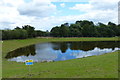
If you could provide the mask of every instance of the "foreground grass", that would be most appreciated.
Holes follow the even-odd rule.
[[[17,48],[33,44],[38,43],[52,41],[118,41],[118,38],[48,38],[50,39],[42,38],[36,38],[38,39],[34,39],[16,40],[12,40],[4,41],[3,44],[3,52],[2,50],[3,57],[3,78],[27,78],[25,77],[40,78],[44,77],[53,78],[67,78],[65,77],[74,78],[117,78],[118,70],[118,51],[116,52],[111,53],[103,55],[90,57],[77,59],[70,60],[64,61],[53,62],[45,63],[34,63],[33,67],[32,65],[31,68],[31,75],[32,76],[28,75],[28,68],[24,63],[10,62],[5,59],[4,58],[7,53],[8,52]]]

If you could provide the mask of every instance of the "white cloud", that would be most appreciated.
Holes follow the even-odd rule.
[[[51,4],[49,0],[44,1],[42,0],[33,0],[32,2],[21,4],[23,5],[18,7],[18,11],[19,11],[21,15],[34,16],[40,17],[44,17],[48,16],[53,13],[56,9],[56,6],[52,4]]]
[[[88,2],[88,0],[51,0],[49,1],[56,2]]]
[[[75,6],[71,7],[70,8],[70,9],[75,10],[83,11],[86,12],[90,11],[93,6],[89,4],[76,4]]]
[[[111,1],[107,0],[99,0],[101,1],[97,0],[90,0],[89,3],[90,4],[77,4],[74,6],[69,8],[72,10],[78,10],[86,13],[80,16],[85,16],[83,17],[89,20],[92,20],[96,22],[100,22],[99,21],[106,23],[109,21],[111,21],[117,23],[118,23],[117,19],[118,17],[117,13],[118,15],[118,7],[117,3],[118,5],[118,0]]]
[[[86,13],[84,14],[77,15],[65,16],[59,16],[55,17],[50,15],[53,14],[57,13],[56,6],[50,2],[53,0],[33,0],[28,3],[27,3],[23,0],[0,0],[0,29],[8,28],[12,29],[17,26],[22,26],[26,24],[32,25],[33,26],[37,29],[45,30],[49,30],[53,27],[61,24],[66,22],[73,23],[77,20],[81,20],[85,19],[94,21],[95,22],[99,22],[108,23],[106,22],[111,21],[117,23],[118,17],[117,8],[117,4],[118,0],[108,1],[110,0],[100,0],[102,1],[96,0],[91,0],[87,1],[90,3],[86,4],[77,4],[69,9],[76,10],[78,10]],[[66,7],[65,2],[74,2],[78,1],[79,2],[83,2],[80,0],[81,1],[75,0],[70,1],[66,0],[60,0],[60,2],[62,1],[65,3],[59,4],[63,7]]]
[[[65,3],[61,3],[60,5],[61,7],[65,7]]]
[[[24,2],[21,1],[23,0],[18,0],[18,3],[16,1],[12,0],[1,0],[2,5],[1,3],[0,6],[0,26],[1,26],[4,28],[9,28],[10,27],[11,28],[10,24],[11,25],[16,23],[16,19],[15,21],[16,17],[18,20],[19,13],[16,8],[18,4],[19,5]],[[12,4],[12,2],[13,2],[13,3]],[[2,27],[0,27],[0,28],[1,28]]]
[[[28,24],[33,25],[33,26],[37,24],[31,24],[35,21],[40,21],[45,17],[50,15],[51,12],[51,14],[55,11],[56,7],[55,5],[51,4],[50,0],[42,1],[44,0],[32,0],[31,2],[27,3],[23,0],[1,0],[0,5],[0,29],[4,29],[7,28],[12,29],[17,26],[22,26]],[[42,21],[41,23],[39,22],[35,22],[38,24],[37,28],[38,30],[40,25],[41,27]],[[36,17],[44,17],[42,18],[36,19]],[[44,27],[43,25],[42,27]]]
[[[3,6],[16,7],[24,3],[24,1],[22,0],[1,0],[1,5]]]

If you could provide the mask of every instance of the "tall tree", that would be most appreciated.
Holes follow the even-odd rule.
[[[60,37],[60,27],[56,26],[57,27],[53,27],[51,30],[51,35],[55,37]]]
[[[70,32],[69,36],[70,35],[72,37],[78,37],[82,36],[82,31],[81,33],[82,27],[78,24],[71,24],[69,28]]]
[[[101,37],[112,37],[114,33],[115,32],[106,25],[102,23],[98,23],[98,27],[99,26],[97,29],[100,34]]]
[[[23,29],[27,31],[28,35],[28,37],[35,37],[35,31],[34,30],[35,28],[29,25],[26,25],[22,27]]]
[[[66,26],[62,24],[60,27],[60,36],[63,37],[67,37],[69,34],[69,27],[66,27]]]

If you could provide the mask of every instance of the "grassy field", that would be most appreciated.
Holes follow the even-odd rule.
[[[34,65],[30,67],[31,71],[31,75],[28,74],[28,67],[23,63],[12,62],[8,61],[4,58],[5,56],[8,52],[18,48],[21,47],[37,43],[53,41],[118,41],[118,38],[112,37],[114,38],[36,38],[32,39],[18,40],[7,40],[3,42],[2,51],[3,68],[3,72],[2,74],[3,78],[25,78],[29,77],[36,78],[117,78],[118,76],[118,51],[111,53],[98,56],[94,56],[85,58],[76,59],[63,61],[52,62],[46,63],[34,63]]]

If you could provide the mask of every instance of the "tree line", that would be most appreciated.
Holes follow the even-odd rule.
[[[60,26],[53,27],[51,30],[51,35],[55,37],[109,37],[120,36],[120,25],[116,25],[115,23],[110,22],[109,21],[107,25],[102,23],[99,23],[95,25],[92,21],[82,20],[84,21],[77,21],[73,24],[70,24],[70,25],[67,23],[63,24]]]
[[[2,30],[2,38],[3,40],[16,39],[24,39],[28,38],[41,37],[111,37],[120,36],[120,25],[116,25],[115,23],[110,22],[109,21],[107,25],[102,23],[95,24],[91,21],[85,20],[82,21],[82,20],[78,21],[77,21],[73,24],[66,23],[62,24],[59,26],[53,27],[50,32],[48,31],[35,30],[35,28],[33,26],[27,25],[22,26],[22,28],[18,27],[17,27],[12,30]]]
[[[17,27],[12,30],[2,30],[2,40],[16,39],[21,39],[32,38],[40,36],[39,37],[45,36],[43,37],[47,36],[47,32],[46,32],[39,30],[35,30],[35,28],[29,25],[27,25],[23,26],[21,27],[23,28]]]

